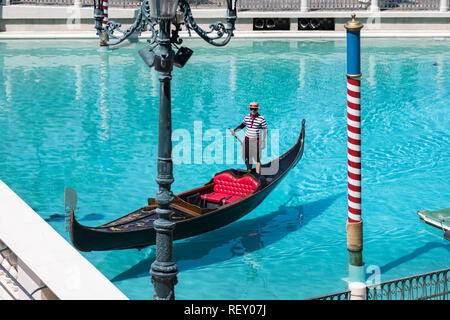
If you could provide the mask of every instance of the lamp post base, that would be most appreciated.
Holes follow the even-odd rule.
[[[154,226],[156,233],[156,260],[152,263],[150,271],[152,284],[154,285],[154,300],[175,300],[174,288],[177,283],[178,268],[176,263],[172,261],[173,259],[172,255],[173,249],[173,231],[175,227],[175,223],[169,220],[168,217],[171,211],[167,209],[157,208],[157,211],[160,217],[154,222]]]
[[[175,300],[174,288],[178,281],[176,276],[178,272],[177,265],[173,262],[169,262],[165,263],[163,262],[155,261],[151,266],[151,280],[154,287],[154,293],[153,300]]]

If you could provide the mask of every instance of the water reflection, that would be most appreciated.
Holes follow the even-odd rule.
[[[444,81],[446,76],[444,72],[445,68],[445,63],[444,56],[439,54],[436,58],[436,62],[433,64],[436,68],[436,76],[435,78],[437,86],[437,92],[439,99],[442,99],[444,94],[446,91],[443,85],[443,79]]]
[[[100,62],[100,87],[99,91],[100,97],[99,111],[101,119],[101,127],[102,131],[100,133],[100,138],[105,141],[109,139],[109,127],[108,123],[109,117],[109,112],[107,96],[108,92],[107,88],[108,82],[109,53],[107,52],[102,52],[100,55],[101,64]]]
[[[301,57],[299,63],[299,86],[298,90],[299,94],[302,94],[302,91],[305,85],[306,64],[305,59],[305,58]]]

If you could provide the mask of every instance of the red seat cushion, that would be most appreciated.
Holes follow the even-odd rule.
[[[206,199],[206,200],[218,203],[220,203],[223,198],[226,201],[225,199],[231,196],[228,194],[212,192],[212,193],[207,194],[200,196],[203,198],[201,199]]]
[[[249,176],[245,176],[241,178],[234,178],[231,174],[226,172],[215,176],[214,180],[214,192],[207,194],[201,196],[201,198],[210,201],[218,203],[222,202],[229,203],[234,201],[256,190],[259,184],[255,179]],[[224,198],[229,198],[225,200]]]
[[[225,204],[230,203],[242,197],[243,196],[239,196],[233,195],[232,197],[226,200],[225,199]]]

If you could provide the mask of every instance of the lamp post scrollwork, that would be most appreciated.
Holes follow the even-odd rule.
[[[237,18],[236,0],[227,0],[227,6],[226,25],[221,22],[217,22],[210,25],[208,31],[202,29],[196,22],[194,18],[189,4],[187,0],[144,0],[141,5],[137,13],[135,20],[129,28],[125,30],[121,30],[121,24],[110,19],[104,24],[103,22],[105,18],[103,0],[95,0],[94,5],[94,11],[95,27],[100,40],[106,45],[110,46],[119,44],[135,33],[140,34],[145,31],[149,31],[153,34],[148,41],[150,44],[155,43],[160,31],[156,27],[161,21],[166,20],[170,22],[176,27],[175,33],[178,38],[178,32],[181,31],[181,25],[184,25],[191,36],[191,30],[195,31],[200,37],[209,43],[216,46],[224,46],[231,40],[235,26],[235,22]]]
[[[125,30],[121,30],[121,24],[109,19],[105,20],[105,14],[103,0],[94,0],[94,12],[95,26],[101,45],[108,46],[118,45],[134,34],[140,34],[146,31],[151,32],[151,37],[146,41],[150,44],[139,50],[139,55],[150,68],[154,67],[159,74],[160,88],[157,175],[156,181],[159,187],[156,197],[158,219],[153,223],[156,231],[156,259],[151,267],[152,282],[154,286],[154,300],[170,300],[175,298],[174,287],[177,282],[178,268],[172,257],[173,233],[176,224],[169,218],[172,212],[170,205],[173,200],[173,194],[170,187],[173,181],[171,110],[171,84],[173,66],[183,67],[194,51],[184,47],[177,48],[182,43],[179,33],[184,25],[190,36],[192,30],[204,40],[213,46],[224,46],[231,40],[237,19],[236,0],[227,0],[227,7],[226,24],[219,22],[214,23],[209,26],[209,30],[204,30],[196,23],[187,0],[144,0],[136,15],[135,21]],[[174,46],[178,52],[173,51]]]

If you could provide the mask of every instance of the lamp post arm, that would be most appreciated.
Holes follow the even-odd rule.
[[[229,7],[227,11],[227,24],[226,28],[222,22],[218,22],[214,23],[209,26],[210,30],[206,31],[199,27],[195,21],[190,7],[186,0],[180,0],[180,8],[184,15],[185,23],[186,27],[190,32],[190,29],[194,30],[200,37],[210,44],[217,46],[225,46],[231,39],[235,25],[236,15],[236,9],[231,8]],[[224,38],[225,34],[227,36]],[[221,41],[217,40],[221,39]]]

